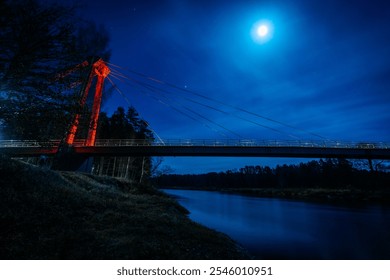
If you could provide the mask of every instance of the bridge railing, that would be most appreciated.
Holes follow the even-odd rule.
[[[390,143],[380,142],[353,142],[326,140],[322,141],[304,140],[268,140],[246,139],[225,139],[221,140],[209,139],[168,139],[152,143],[142,139],[97,139],[95,146],[170,146],[217,146],[262,147],[312,147],[335,148],[350,148],[373,149],[377,148],[382,149],[390,149]]]
[[[318,141],[308,140],[310,141],[300,140],[267,140],[245,139],[225,139],[221,140],[209,139],[171,139],[150,143],[149,141],[142,139],[97,139],[95,145],[96,146],[205,146],[227,146],[250,147],[301,147],[334,148],[349,148],[372,149],[390,149],[390,143],[380,142],[353,142],[324,140]],[[19,141],[21,140],[0,140],[0,148],[13,147],[54,147],[60,145],[60,140],[41,141],[31,140]],[[84,146],[85,140],[81,139],[74,142],[74,146]]]
[[[38,141],[36,140],[0,140],[0,147],[4,147],[2,148],[9,147],[55,147],[59,145],[61,140]]]

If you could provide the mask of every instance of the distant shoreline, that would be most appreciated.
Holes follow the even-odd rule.
[[[315,160],[297,165],[279,165],[273,168],[265,166],[246,166],[239,169],[220,172],[212,172],[204,174],[163,174],[155,178],[153,182],[156,186],[186,189],[194,189],[216,191],[259,197],[275,198],[326,203],[336,203],[341,205],[378,203],[390,205],[390,172],[385,172],[385,166],[381,166],[378,162],[375,169],[370,171],[363,168],[355,168],[353,162],[343,159],[328,159]]]
[[[207,187],[203,188],[171,186],[167,187],[157,186],[158,189],[196,190],[199,191],[214,191],[224,193],[243,195],[255,197],[272,198],[287,199],[291,200],[330,203],[344,204],[365,203],[372,204],[370,203],[389,205],[390,207],[390,190],[371,190],[365,191],[358,189],[349,188],[339,189],[309,188],[283,188],[279,189],[271,188],[225,188]]]

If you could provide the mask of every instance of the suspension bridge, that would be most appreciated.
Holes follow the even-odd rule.
[[[357,142],[331,141],[320,135],[273,119],[212,98],[199,93],[164,82],[137,72],[131,72],[144,80],[128,76],[119,71],[119,67],[98,59],[90,62],[86,61],[79,65],[75,69],[89,67],[89,75],[81,90],[78,112],[86,105],[87,98],[94,78],[97,78],[87,139],[76,139],[76,135],[79,124],[80,114],[76,113],[64,139],[60,140],[40,141],[4,140],[0,141],[0,153],[13,157],[23,157],[52,156],[67,153],[66,160],[75,155],[83,158],[99,156],[202,156],[247,157],[285,157],[308,158],[340,158],[363,159],[390,159],[390,143],[376,142]],[[142,93],[156,101],[195,121],[201,122],[204,126],[222,135],[224,139],[212,140],[208,139],[164,140],[160,138],[156,132],[151,129],[158,139],[154,141],[131,139],[96,139],[96,134],[101,104],[104,80],[107,79],[131,107],[130,102],[109,76],[123,82],[130,83]],[[260,140],[246,139],[234,131],[201,114],[197,111],[184,103],[184,102],[212,110],[224,115],[233,115],[233,117],[279,134],[285,134],[295,140]],[[300,139],[289,132],[285,133],[280,128],[281,126],[310,135],[318,139],[308,141]],[[171,92],[168,88],[185,92],[190,95],[180,96],[180,101],[172,101]],[[190,98],[195,95],[198,99]]]
[[[208,139],[186,140],[164,140],[161,142],[150,143],[149,141],[133,139],[97,139],[94,146],[85,146],[85,140],[78,140],[73,143],[72,148],[74,153],[85,156],[190,156],[213,156],[236,157],[284,157],[307,158],[340,158],[363,159],[390,159],[390,143],[384,143],[380,142],[374,143],[347,142],[329,141],[294,141],[236,140],[229,139],[225,140],[212,140]],[[55,155],[59,152],[60,146],[60,140],[43,142],[35,141],[24,141],[4,140],[0,142],[0,153],[15,157],[25,157],[46,155],[49,156]]]

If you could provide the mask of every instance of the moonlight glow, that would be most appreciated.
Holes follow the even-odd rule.
[[[262,25],[260,25],[257,30],[257,34],[261,37],[263,37],[267,35],[268,33],[268,27],[264,24]]]
[[[272,22],[271,22],[267,20],[262,20],[257,22],[252,26],[251,33],[252,38],[255,42],[259,44],[263,44],[267,42],[272,38],[273,34],[273,27]]]

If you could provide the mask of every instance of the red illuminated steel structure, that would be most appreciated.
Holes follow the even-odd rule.
[[[80,109],[85,106],[89,90],[90,90],[91,84],[94,77],[97,76],[96,87],[94,97],[87,138],[84,146],[94,146],[96,137],[96,133],[101,104],[104,79],[109,75],[110,71],[108,67],[102,59],[98,59],[97,61],[92,64],[91,70],[89,74],[87,82],[85,86],[81,95],[80,105]],[[65,141],[66,145],[72,145],[78,128],[80,116],[80,112],[77,112],[69,129],[66,136]]]

